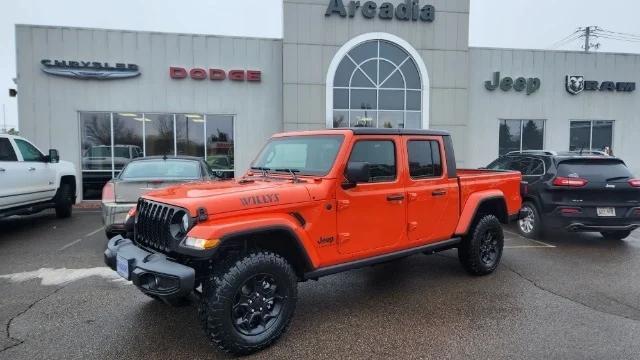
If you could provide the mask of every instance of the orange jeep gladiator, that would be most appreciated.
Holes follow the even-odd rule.
[[[457,169],[450,134],[441,131],[423,130],[353,128],[276,134],[266,145],[253,163],[251,170],[240,179],[177,185],[144,195],[131,213],[135,233],[130,240],[118,235],[109,241],[104,256],[106,264],[149,296],[174,305],[193,293],[200,298],[199,313],[204,332],[222,350],[236,354],[246,354],[265,348],[278,339],[289,326],[296,304],[298,282],[385,262],[418,253],[429,254],[457,247],[462,266],[473,275],[488,275],[498,266],[503,250],[502,225],[519,214],[521,174],[517,172]]]

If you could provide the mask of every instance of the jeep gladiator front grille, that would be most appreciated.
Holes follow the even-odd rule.
[[[181,209],[164,204],[142,199],[140,199],[138,203],[135,228],[135,241],[141,245],[162,252],[167,252],[171,251],[173,239],[170,232],[170,223],[176,211]]]

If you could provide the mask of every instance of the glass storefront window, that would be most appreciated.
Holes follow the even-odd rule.
[[[234,119],[232,115],[220,115],[206,114],[206,162],[210,167],[218,176],[229,177],[233,177],[234,163],[234,127],[233,123]]]
[[[422,85],[419,72],[413,58],[397,44],[383,40],[370,40],[362,43],[351,50],[341,61],[336,71],[334,78],[333,101],[334,127],[419,128],[422,126],[421,111]]]
[[[570,135],[569,150],[573,151],[586,150],[595,150],[604,151],[608,148],[610,153],[612,153],[613,127],[614,121],[587,121],[582,120],[578,121],[570,121]]]
[[[519,120],[500,120],[499,135],[499,156],[513,151],[532,150],[542,150],[544,146],[544,120]]]
[[[143,114],[131,113],[113,113],[113,130],[114,146],[113,151],[114,163],[114,167],[116,171],[120,170],[132,159],[143,156],[143,123],[140,119]]]
[[[106,182],[113,176],[112,167],[111,136],[111,113],[81,113],[80,118],[81,146],[83,186],[83,197],[86,199],[100,199],[102,188]]]
[[[204,147],[204,115],[198,114],[176,114],[176,135],[177,155],[186,155],[200,157],[204,157],[205,148]]]
[[[233,177],[234,171],[233,115],[224,115],[189,113],[183,114],[161,113],[107,112],[80,112],[81,145],[83,188],[83,198],[87,200],[97,200],[101,198],[101,192],[105,183],[118,174],[127,163],[136,158],[146,156],[165,155],[169,156],[186,155],[205,158],[216,174],[222,177]]]
[[[141,121],[144,121],[145,125],[145,156],[164,155],[168,155],[170,156],[175,154],[174,120],[174,114],[151,114],[145,113]]]

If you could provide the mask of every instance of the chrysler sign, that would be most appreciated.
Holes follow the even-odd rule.
[[[57,60],[43,59],[41,62],[43,72],[53,75],[78,79],[93,79],[102,80],[119,79],[135,77],[140,75],[139,67],[135,64],[117,63],[111,65],[107,62],[84,61],[64,60]]]

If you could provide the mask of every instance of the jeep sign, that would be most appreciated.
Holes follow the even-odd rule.
[[[492,80],[487,80],[484,84],[486,89],[490,91],[495,91],[499,86],[501,90],[506,92],[512,89],[518,92],[521,92],[526,90],[526,94],[529,95],[537,91],[541,87],[541,82],[539,78],[529,78],[519,77],[514,80],[513,78],[509,77],[505,77],[500,80],[500,72],[494,72]]]

